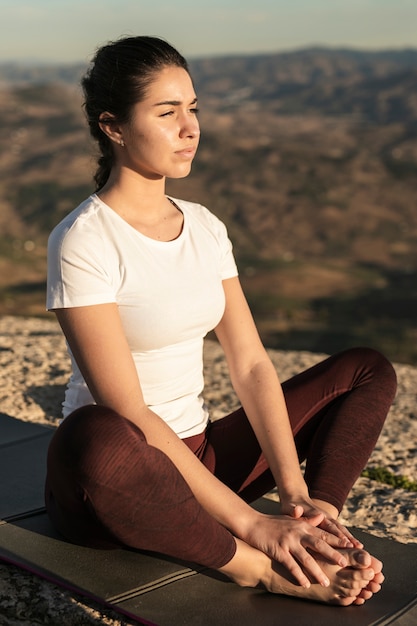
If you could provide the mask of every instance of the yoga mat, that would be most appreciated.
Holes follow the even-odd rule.
[[[241,588],[208,570],[158,555],[128,549],[96,550],[73,545],[64,540],[52,527],[44,510],[43,498],[46,452],[53,430],[39,425],[25,423],[0,413],[0,559],[28,570],[56,584],[95,600],[143,623],[159,626],[211,626],[224,625],[301,626],[368,626],[395,624],[402,626],[417,626],[417,544],[401,544],[391,540],[378,538],[354,529],[355,534],[375,556],[383,560],[386,579],[382,591],[361,607],[334,607],[277,596],[258,590]],[[253,504],[259,511],[272,512],[274,503],[264,498]]]

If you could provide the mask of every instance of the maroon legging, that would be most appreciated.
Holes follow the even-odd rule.
[[[72,542],[95,547],[125,546],[158,552],[213,568],[224,566],[233,557],[236,547],[234,537],[200,506],[183,478],[169,458],[157,448],[148,445],[142,431],[129,421],[107,408],[91,405],[77,410],[64,420],[55,433],[49,448],[46,488],[46,503],[49,515],[59,531]],[[283,383],[283,387],[300,462],[306,459],[305,478],[311,497],[322,499],[341,509],[350,489],[364,467],[375,445],[396,390],[396,376],[390,363],[375,350],[356,348],[335,355]],[[239,409],[230,415],[209,425],[205,433],[183,440],[210,471],[249,503],[274,487],[274,481],[243,409]]]

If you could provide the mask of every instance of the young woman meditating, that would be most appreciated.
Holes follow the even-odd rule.
[[[336,520],[346,498],[373,449],[396,390],[395,373],[387,360],[374,350],[357,348],[337,354],[282,384],[260,340],[242,290],[225,226],[206,207],[166,196],[165,179],[187,177],[200,140],[196,95],[185,59],[167,43],[154,37],[129,37],[101,47],[84,79],[85,109],[92,136],[97,140],[101,153],[95,178],[97,190],[55,228],[49,241],[48,308],[55,312],[68,342],[73,368],[64,403],[64,418],[49,447],[46,505],[55,526],[71,541],[91,546],[124,546],[155,551],[221,571],[241,586],[261,586],[272,592],[343,605],[363,603],[381,588],[383,566]],[[213,328],[224,351],[232,382],[243,408],[211,424],[203,398],[202,352],[204,336]],[[277,485],[281,505],[274,516],[262,514],[248,504]],[[306,458],[304,477],[298,464]]]

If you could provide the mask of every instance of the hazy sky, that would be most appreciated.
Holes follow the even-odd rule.
[[[160,36],[174,44],[186,57],[207,56],[215,54],[287,50],[317,44],[372,49],[384,48],[417,47],[417,0],[206,0],[56,0],[0,0],[0,61],[26,59],[67,62],[88,60],[97,46],[125,34],[144,34]]]

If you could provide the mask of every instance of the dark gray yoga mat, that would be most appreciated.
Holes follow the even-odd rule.
[[[383,560],[386,579],[382,591],[361,607],[333,607],[276,596],[257,590],[240,588],[209,571],[153,554],[129,550],[95,550],[72,545],[61,538],[51,526],[43,507],[43,486],[47,446],[53,430],[34,424],[27,424],[0,413],[0,558],[30,571],[59,585],[95,599],[123,614],[159,626],[213,626],[226,624],[276,626],[292,624],[299,626],[368,626],[395,624],[402,626],[417,626],[417,543],[405,545],[358,531],[354,532],[371,552]],[[274,504],[263,498],[254,505],[267,513]]]

